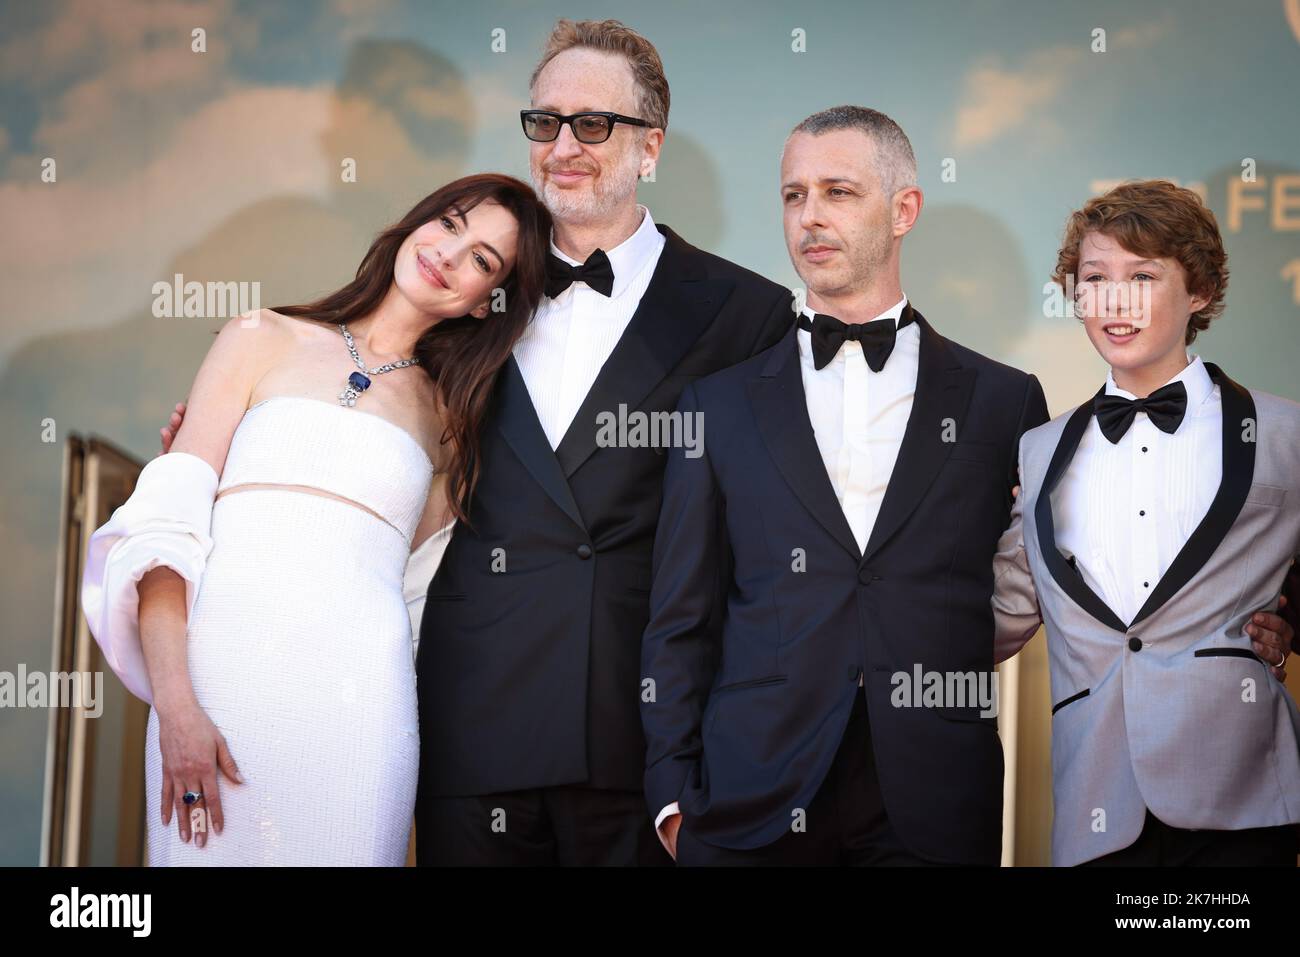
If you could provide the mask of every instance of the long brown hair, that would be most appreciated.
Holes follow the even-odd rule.
[[[376,310],[392,286],[397,252],[410,233],[451,209],[466,213],[485,200],[499,203],[513,215],[519,225],[515,267],[500,286],[505,309],[478,320],[471,315],[442,319],[423,334],[414,347],[421,366],[432,380],[446,412],[446,426],[439,442],[452,445],[448,494],[449,503],[457,519],[468,523],[469,503],[480,472],[480,430],[498,373],[507,360],[542,297],[545,281],[545,257],[549,244],[552,217],[528,184],[503,174],[486,173],[463,177],[445,185],[416,204],[402,219],[382,231],[369,248],[350,283],[333,293],[308,304],[274,307],[280,314],[345,325]]]

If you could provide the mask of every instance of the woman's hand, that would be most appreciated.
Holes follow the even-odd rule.
[[[169,824],[172,810],[176,809],[180,837],[185,843],[191,840],[193,817],[199,822],[195,844],[201,848],[206,845],[208,820],[216,834],[223,832],[224,820],[218,783],[218,770],[234,783],[244,783],[223,736],[200,706],[196,702],[159,716],[159,731],[162,771],[161,809],[163,825]],[[186,805],[182,799],[186,791],[194,791],[203,796],[193,805]]]

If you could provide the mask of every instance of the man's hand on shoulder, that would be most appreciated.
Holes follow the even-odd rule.
[[[186,404],[182,402],[176,404],[174,411],[172,412],[166,425],[160,429],[161,454],[167,454],[179,430],[185,414]]]

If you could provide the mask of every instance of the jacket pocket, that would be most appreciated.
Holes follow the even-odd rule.
[[[766,677],[742,681],[720,686],[714,689],[710,694],[717,694],[737,690],[785,683],[788,679],[788,675],[776,675]]]
[[[1245,502],[1273,507],[1280,507],[1285,499],[1287,488],[1257,483],[1251,486]]]
[[[957,461],[976,462],[1000,468],[1004,463],[1000,448],[992,442],[972,441],[958,441],[953,447],[949,458]]]
[[[1233,657],[1251,659],[1263,663],[1259,657],[1248,649],[1234,647],[1198,648],[1194,653],[1194,657],[1200,658],[1207,657]]]
[[[719,715],[725,709],[724,705],[733,700],[727,696],[729,692],[784,684],[788,679],[788,675],[774,675],[765,677],[735,682],[714,688],[709,695],[704,716],[704,726],[706,735],[713,736],[716,732],[716,727]],[[740,704],[744,704],[743,699]]]
[[[1062,708],[1081,699],[1090,695],[1090,688],[1087,688],[1058,702],[1052,706],[1051,713],[1053,715]]]

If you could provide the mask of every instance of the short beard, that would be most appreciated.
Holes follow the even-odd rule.
[[[844,281],[832,287],[814,287],[804,278],[810,292],[814,292],[823,299],[844,296],[866,288],[875,278],[883,273],[891,254],[890,236],[883,232],[867,234],[868,244],[865,248],[860,248],[856,256],[847,263]]]
[[[563,189],[550,180],[544,183],[542,169],[530,166],[530,176],[535,190],[540,194],[544,204],[555,219],[568,223],[589,224],[609,220],[618,208],[625,204],[629,196],[635,197],[642,154],[638,143],[637,148],[629,149],[620,162],[593,180],[591,191],[583,192]]]

